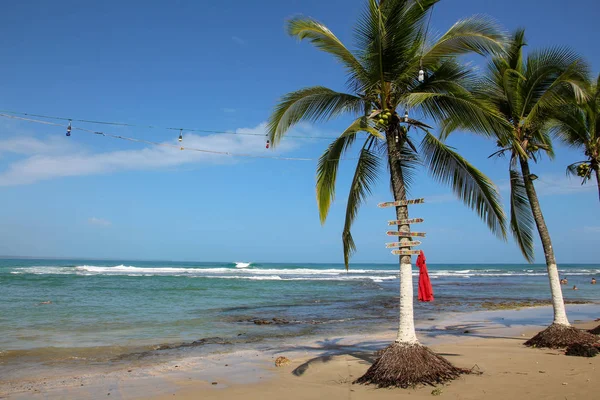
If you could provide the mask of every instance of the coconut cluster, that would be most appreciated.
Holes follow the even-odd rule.
[[[388,109],[384,109],[383,111],[373,117],[374,120],[379,127],[383,129],[386,129],[389,125],[392,119],[392,114],[390,110]],[[376,110],[372,110],[372,113],[376,113],[378,111]]]
[[[588,164],[582,163],[584,164],[580,164],[577,168],[577,175],[580,177],[585,177],[589,174],[589,170],[590,166]]]

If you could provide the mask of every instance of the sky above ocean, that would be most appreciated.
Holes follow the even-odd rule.
[[[345,78],[342,68],[328,56],[287,36],[283,28],[287,19],[300,13],[321,20],[345,42],[352,44],[352,28],[365,1],[361,0],[239,2],[139,1],[87,3],[60,0],[6,3],[0,16],[0,37],[3,59],[0,65],[0,109],[5,110],[145,125],[256,133],[255,137],[185,132],[183,145],[253,155],[317,158],[329,142],[323,139],[290,139],[274,152],[265,149],[264,125],[277,98],[290,91],[314,84],[344,90]],[[0,255],[227,261],[342,262],[341,235],[352,162],[343,162],[336,199],[325,227],[320,225],[315,200],[315,162],[208,156],[120,141],[76,131],[66,138],[64,128],[0,119]],[[432,34],[443,32],[458,19],[475,14],[488,14],[508,29],[527,27],[528,50],[551,45],[568,45],[587,58],[596,76],[600,68],[600,59],[594,39],[600,35],[596,18],[600,10],[598,1],[585,0],[572,7],[558,1],[508,1],[444,0],[436,6],[432,20]],[[409,195],[426,198],[426,204],[411,207],[411,216],[426,219],[417,229],[428,233],[421,246],[432,263],[520,263],[523,259],[514,243],[497,240],[474,213],[455,200],[450,191],[420,172]],[[583,158],[578,153],[558,145],[555,161],[544,159],[531,169],[541,178],[536,183],[559,263],[594,263],[600,259],[600,218],[597,189],[565,177],[565,166]],[[354,262],[394,262],[396,258],[385,248],[387,220],[394,218],[391,209],[377,209],[378,202],[391,200],[387,176],[383,174],[369,201],[363,206],[353,231],[358,250]],[[468,135],[456,134],[448,142],[496,182],[508,208],[507,160],[488,160],[495,143]],[[87,128],[177,145],[178,131],[82,124]],[[333,137],[349,123],[345,118],[325,124],[298,126],[295,135]],[[543,262],[543,254],[538,243],[535,261]],[[484,67],[482,58],[469,58],[473,62]]]

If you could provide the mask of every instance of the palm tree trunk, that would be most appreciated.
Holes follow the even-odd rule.
[[[558,271],[550,237],[540,206],[533,182],[531,179],[529,165],[527,159],[519,158],[526,191],[533,215],[543,247],[550,284],[554,316],[554,324],[570,326],[565,309]]]
[[[411,260],[411,256],[399,256],[400,270],[400,298],[399,327],[395,343],[414,344],[418,343],[414,325],[413,296],[414,298]],[[403,145],[402,139],[397,144],[395,138],[395,132],[387,132],[386,137],[388,148],[388,159],[391,177],[391,184],[395,201],[406,200],[406,190],[401,165],[398,161],[400,158],[400,150]],[[407,206],[396,207],[397,220],[408,219],[409,215]],[[405,233],[410,233],[410,225],[399,225],[398,230]],[[400,237],[400,242],[410,241],[410,237]]]
[[[599,200],[600,198],[600,166],[596,166],[595,171],[597,182],[598,189],[599,195]]]

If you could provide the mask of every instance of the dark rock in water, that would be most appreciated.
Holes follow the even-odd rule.
[[[271,320],[263,319],[252,319],[248,320],[250,321],[257,325],[270,325],[272,324],[277,325],[281,325],[288,324],[291,322],[299,322],[297,321],[292,321],[286,320],[288,319],[273,317],[275,318],[269,319]]]
[[[278,324],[289,324],[289,321],[285,319],[281,318],[274,318],[272,319],[273,323]]]
[[[577,343],[569,346],[566,350],[566,355],[570,356],[591,357],[595,357],[600,352],[596,346],[589,344],[581,344]]]
[[[224,344],[231,344],[231,342],[223,338],[219,337],[210,337],[208,338],[204,338],[194,341],[190,343],[186,343],[171,345],[169,344],[161,345],[155,348],[155,350],[170,350],[182,348],[202,346],[202,345],[217,344],[223,345]]]
[[[254,324],[259,325],[268,325],[273,323],[272,321],[261,319],[257,319],[253,320]]]

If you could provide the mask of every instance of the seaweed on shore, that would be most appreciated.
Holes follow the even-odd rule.
[[[589,333],[596,335],[600,335],[600,325],[598,325],[598,326],[592,329],[588,330]]]
[[[379,357],[363,376],[357,379],[354,383],[363,384],[374,384],[381,388],[386,387],[397,387],[404,388],[413,387],[420,384],[437,385],[456,379],[462,374],[470,374],[470,370],[456,367],[444,358],[436,354],[428,348],[419,344],[408,344],[394,343],[378,353]]]
[[[550,348],[555,349],[564,348],[574,344],[592,344],[598,342],[598,337],[592,334],[574,327],[554,323],[524,343],[525,346],[543,348]]]
[[[600,352],[597,346],[589,344],[583,344],[577,343],[567,347],[565,354],[569,356],[590,357],[595,357]]]

